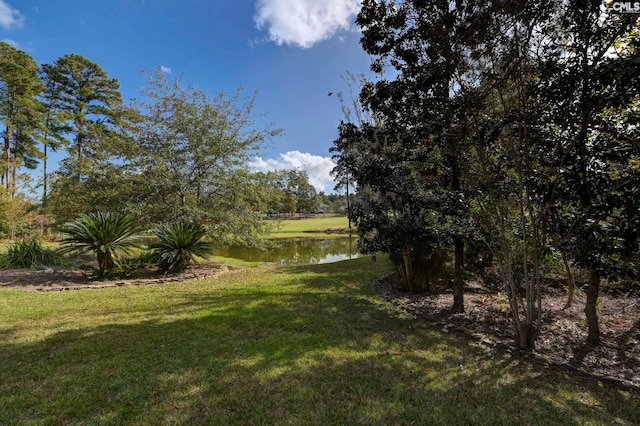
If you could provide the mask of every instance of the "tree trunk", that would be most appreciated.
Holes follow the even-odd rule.
[[[42,207],[45,208],[47,204],[47,192],[48,174],[47,176],[48,153],[47,151],[48,145],[45,143],[43,147],[43,190],[42,203]]]
[[[8,192],[10,192],[10,186],[11,188],[10,179],[10,175],[11,153],[11,146],[10,142],[11,136],[11,127],[9,123],[6,128],[4,138],[4,150],[5,162],[4,166],[3,175],[5,186]]]
[[[349,177],[348,172],[347,170],[346,179],[346,208],[348,219],[348,228],[350,229],[352,228],[351,221],[350,210],[349,189]]]
[[[405,282],[406,287],[409,292],[413,294],[416,292],[414,286],[413,267],[413,263],[410,249],[404,249],[402,255],[403,259],[403,263],[400,270]]]
[[[464,282],[462,274],[462,271],[464,259],[464,240],[460,237],[456,237],[454,241],[455,260],[454,269],[453,295],[454,299],[451,311],[453,313],[460,313],[464,312],[464,294],[463,290]]]
[[[574,280],[572,272],[570,267],[568,263],[566,252],[562,251],[561,254],[566,273],[568,285],[568,291],[567,300],[565,305],[562,309],[566,309],[570,307],[573,301],[574,295]]]
[[[460,313],[464,312],[464,299],[463,288],[464,284],[462,272],[463,271],[464,253],[464,239],[460,236],[454,236],[454,250],[455,254],[453,290],[454,300],[451,309],[451,313]],[[451,182],[452,190],[459,193],[461,189],[460,174],[460,169],[457,157],[455,155],[457,150],[455,146],[451,149],[454,153],[450,156],[451,172]]]
[[[8,228],[9,228],[9,240],[11,241],[15,241],[16,234],[15,236],[16,227],[15,220],[12,220],[12,222]]]
[[[77,175],[76,177],[78,182],[80,182],[82,178],[82,174],[83,170],[82,166],[83,148],[83,134],[79,133],[76,140],[77,160]]]
[[[11,200],[15,199],[17,192],[17,165],[15,159],[12,162],[12,166],[11,164],[12,169],[11,174],[12,172],[12,184],[10,192]]]
[[[586,315],[588,330],[587,345],[595,345],[600,343],[600,333],[597,315],[597,304],[599,293],[599,289],[601,277],[599,271],[592,268],[590,271],[586,305],[584,311]]]
[[[104,276],[105,272],[109,271],[115,267],[115,263],[109,251],[97,250],[97,256],[98,264],[101,276]]]
[[[527,322],[522,322],[517,332],[518,336],[517,347],[519,349],[531,352],[535,350],[535,342],[536,338],[535,334],[535,328],[533,323]]]

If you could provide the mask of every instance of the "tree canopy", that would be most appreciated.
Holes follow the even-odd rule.
[[[361,86],[360,101],[376,122],[341,123],[334,149],[340,161],[343,176],[347,168],[359,189],[360,199],[350,212],[360,232],[359,246],[365,253],[389,252],[412,291],[421,290],[428,282],[430,257],[440,250],[450,251],[454,259],[454,313],[462,310],[464,250],[483,244],[495,257],[510,299],[518,345],[531,350],[541,327],[541,261],[551,249],[569,253],[577,264],[593,272],[586,309],[591,342],[598,340],[595,306],[600,277],[615,278],[620,270],[638,267],[638,156],[640,152],[637,134],[639,20],[637,16],[616,14],[600,1],[558,2],[395,1],[365,0],[356,22],[362,29],[361,46],[372,56],[371,69],[378,76]]]

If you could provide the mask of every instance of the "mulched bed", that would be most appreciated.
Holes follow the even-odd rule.
[[[89,279],[84,271],[72,269],[47,269],[41,270],[19,269],[8,269],[0,270],[0,287],[33,291],[56,291],[90,289],[136,285],[160,284],[170,282],[176,282],[197,279],[202,279],[231,271],[227,266],[203,263],[194,265],[182,274],[170,275],[165,275],[152,268],[141,268],[137,270],[129,277],[122,279],[99,281]]]
[[[638,294],[624,294],[614,291],[600,295],[598,312],[602,343],[596,347],[590,348],[585,347],[587,331],[584,307],[586,296],[583,289],[576,288],[576,296],[571,306],[566,308],[566,288],[549,285],[545,286],[542,303],[542,329],[539,335],[534,354],[524,353],[515,350],[514,330],[507,295],[481,279],[467,282],[465,288],[465,312],[460,314],[449,314],[454,299],[451,290],[445,287],[434,287],[429,294],[409,294],[401,291],[402,285],[398,276],[392,273],[374,283],[374,287],[384,299],[421,321],[425,321],[441,326],[444,330],[464,333],[483,345],[524,355],[535,361],[565,369],[582,372],[598,380],[600,384],[607,383],[640,391],[640,306]]]

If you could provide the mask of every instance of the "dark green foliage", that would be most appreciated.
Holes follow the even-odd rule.
[[[43,247],[40,242],[35,241],[18,241],[9,246],[7,252],[0,256],[0,268],[34,268],[40,265],[53,266],[57,266],[62,265],[63,261],[61,255],[53,249]]]
[[[118,258],[121,254],[130,254],[134,248],[143,248],[143,243],[139,235],[141,230],[135,221],[125,217],[99,212],[95,214],[85,214],[72,221],[65,224],[60,231],[66,235],[59,250],[60,253],[73,253],[77,254],[92,253],[96,254],[99,268],[96,272],[97,278],[109,278],[122,272]]]
[[[480,110],[476,91],[479,81],[474,62],[486,38],[487,27],[483,24],[491,12],[489,5],[471,1],[450,2],[437,0],[396,2],[365,0],[356,22],[362,29],[361,47],[372,57],[371,69],[381,78],[362,84],[359,98],[367,112],[376,117],[375,123],[342,124],[334,152],[340,152],[337,171],[352,177],[363,196],[351,210],[351,216],[360,229],[366,228],[361,241],[369,250],[389,253],[394,260],[401,252],[404,264],[411,258],[427,256],[437,247],[453,246],[455,268],[453,312],[463,312],[463,281],[464,241],[470,238],[471,229],[467,202],[472,182],[467,174],[469,158],[468,144],[473,135],[473,121]],[[395,69],[395,79],[386,79],[387,69]]]
[[[156,230],[155,236],[160,240],[149,247],[153,250],[153,258],[163,272],[170,273],[178,273],[182,272],[194,261],[194,257],[204,257],[208,255],[212,252],[210,245],[202,240],[206,233],[205,229],[199,224],[183,222],[177,222],[175,223],[161,226]]]
[[[343,174],[347,172],[358,186],[358,200],[349,213],[358,226],[360,248],[364,253],[387,252],[405,276],[410,290],[420,263],[435,249],[454,245],[454,312],[462,311],[462,267],[471,264],[462,250],[472,248],[468,255],[485,252],[482,259],[497,263],[508,294],[521,348],[532,349],[541,326],[541,271],[545,255],[554,248],[562,251],[578,266],[591,271],[586,310],[590,342],[598,342],[596,307],[600,278],[618,279],[637,270],[640,235],[640,154],[638,142],[639,19],[636,15],[605,13],[601,1],[570,2],[532,1],[528,2],[420,1],[364,0],[356,22],[362,29],[361,47],[372,57],[371,69],[379,78],[361,85],[360,100],[366,111],[376,117],[375,122],[341,123],[333,151]]]

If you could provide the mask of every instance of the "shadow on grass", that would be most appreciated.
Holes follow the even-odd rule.
[[[548,370],[542,370],[508,357],[501,358],[427,326],[415,326],[412,320],[396,313],[370,294],[370,287],[362,275],[380,273],[361,260],[352,264],[279,269],[275,274],[284,278],[282,288],[265,285],[228,287],[221,291],[181,292],[175,302],[143,313],[148,319],[130,324],[113,323],[95,326],[77,326],[31,342],[11,343],[0,334],[0,403],[0,424],[40,423],[45,424],[382,424],[533,424],[636,423],[640,404],[636,395],[604,388]]]

